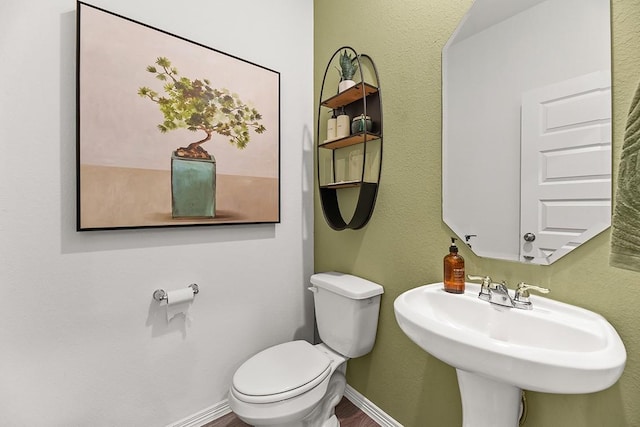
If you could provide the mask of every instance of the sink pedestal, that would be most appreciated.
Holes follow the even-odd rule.
[[[456,369],[461,397],[463,413],[463,427],[517,427],[519,419],[521,402],[521,389],[505,383],[495,381],[482,376],[459,369]]]

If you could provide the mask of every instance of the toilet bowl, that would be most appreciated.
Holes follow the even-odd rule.
[[[269,348],[259,353],[247,361],[236,371],[229,394],[229,403],[234,413],[245,422],[254,426],[300,427],[305,426],[331,427],[339,425],[333,414],[333,409],[342,398],[346,386],[345,371],[347,359],[322,344],[314,346],[305,341],[293,341]]]
[[[288,342],[265,349],[244,362],[234,374],[228,397],[231,409],[241,420],[254,426],[301,427],[340,427],[334,412],[334,408],[343,397],[346,386],[346,361],[351,358],[359,357],[370,352],[375,342],[380,301],[383,287],[360,277],[334,272],[314,274],[311,281],[318,332],[323,343],[314,345],[302,340]]]

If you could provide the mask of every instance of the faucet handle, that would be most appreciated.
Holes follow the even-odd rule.
[[[488,302],[490,298],[490,288],[492,284],[492,280],[489,276],[467,275],[467,278],[472,281],[481,281],[481,288],[478,297],[479,298]]]
[[[467,278],[472,281],[481,281],[481,282],[484,288],[484,286],[489,286],[492,282],[491,278],[488,276],[471,275],[467,275]]]
[[[534,285],[527,284],[524,282],[520,282],[517,286],[515,293],[515,299],[522,301],[526,299],[530,296],[529,291],[530,290],[545,294],[549,293],[550,289]]]

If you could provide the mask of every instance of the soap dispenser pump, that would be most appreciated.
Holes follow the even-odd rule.
[[[459,294],[464,293],[465,287],[465,279],[464,258],[458,254],[458,249],[455,243],[456,238],[451,237],[451,245],[449,249],[450,253],[444,257],[443,264],[444,262],[444,290],[451,293],[455,293]]]

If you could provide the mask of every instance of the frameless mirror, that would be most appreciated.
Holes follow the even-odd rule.
[[[610,226],[611,202],[611,134],[610,21],[609,0],[476,0],[443,49],[443,220],[479,256],[538,264],[550,264]]]

